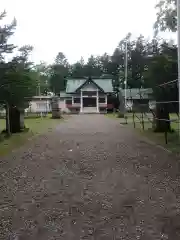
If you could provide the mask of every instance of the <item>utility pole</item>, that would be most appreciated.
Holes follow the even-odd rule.
[[[124,80],[125,88],[125,112],[127,108],[127,84],[128,70],[128,61],[127,46],[127,40],[126,38],[125,47],[125,82]]]
[[[177,34],[178,50],[178,83],[179,99],[179,138],[180,136],[180,0],[177,0]]]

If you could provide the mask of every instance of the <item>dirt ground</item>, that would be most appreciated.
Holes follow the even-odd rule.
[[[180,172],[178,160],[167,152],[146,142],[136,133],[124,126],[120,126],[118,120],[108,118],[101,115],[81,115],[70,117],[68,121],[60,124],[54,131],[36,138],[9,156],[0,159],[0,240],[53,240],[57,239],[78,240],[83,239],[94,240],[136,239],[143,240],[180,240]]]

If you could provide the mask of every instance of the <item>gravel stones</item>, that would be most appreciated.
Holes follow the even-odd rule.
[[[167,239],[180,240],[179,206],[178,202],[179,192],[179,172],[178,161],[171,155],[161,149],[147,143],[131,129],[120,125],[118,120],[107,118],[102,115],[73,115],[65,122],[58,125],[54,131],[37,137],[10,155],[1,159],[0,192],[0,240],[39,240],[66,239],[70,240],[91,239],[103,240],[110,239],[137,239],[146,240]]]

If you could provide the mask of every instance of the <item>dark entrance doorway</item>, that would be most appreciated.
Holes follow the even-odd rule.
[[[96,107],[96,98],[95,98],[85,97],[87,98],[83,98],[83,107]]]

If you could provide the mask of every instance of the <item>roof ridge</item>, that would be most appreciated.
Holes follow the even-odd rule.
[[[72,79],[74,78],[69,79],[71,78],[67,79],[66,92],[74,92],[79,88],[83,86],[83,84],[84,84],[90,80],[91,81],[104,91],[107,92],[113,92],[112,79],[102,78],[96,78],[92,79],[94,78],[89,79],[87,78],[88,79],[83,78],[79,79],[81,78],[76,78]]]

